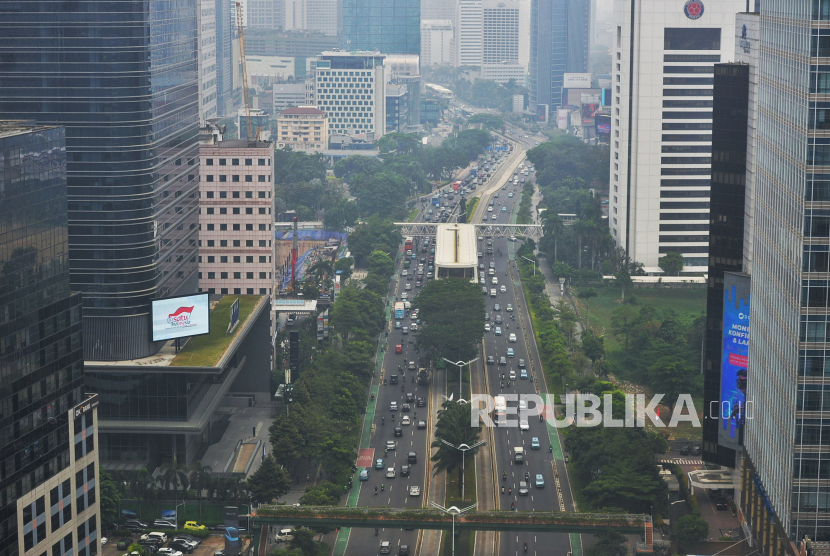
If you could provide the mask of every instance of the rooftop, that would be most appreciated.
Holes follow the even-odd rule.
[[[253,141],[233,139],[234,140],[225,140],[217,142],[213,142],[203,143],[202,146],[207,147],[214,147],[222,149],[229,149],[233,148],[237,149],[244,148],[248,148],[269,149],[273,148],[273,142],[269,141]]]
[[[477,266],[476,227],[471,224],[439,224],[436,228],[436,243],[435,266],[447,268]]]
[[[235,340],[247,334],[247,321],[259,304],[263,302],[266,296],[248,295],[227,295],[216,301],[210,300],[210,334],[189,338],[177,355],[175,349],[175,340],[167,341],[159,352],[152,356],[139,359],[116,361],[85,361],[85,367],[89,370],[93,367],[99,370],[122,367],[190,367],[215,368],[221,366],[223,357]],[[240,300],[239,313],[239,323],[231,335],[226,334],[230,319],[230,307],[237,298]]]

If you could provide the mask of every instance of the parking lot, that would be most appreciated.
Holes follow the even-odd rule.
[[[224,549],[224,538],[219,535],[213,535],[203,540],[190,556],[213,556],[214,552],[218,550]],[[104,556],[121,556],[127,553],[127,551],[117,549],[117,542],[124,537],[114,538],[108,538],[107,545],[103,546],[102,552]],[[140,535],[135,534],[130,537],[136,542],[139,540]]]

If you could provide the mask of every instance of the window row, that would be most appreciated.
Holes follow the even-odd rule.
[[[272,242],[269,240],[258,240],[257,246],[261,248],[270,247]],[[219,247],[229,247],[229,240],[219,240]],[[241,240],[231,240],[231,247],[241,247]],[[216,240],[206,240],[207,247],[216,247]],[[245,240],[245,247],[254,247],[254,240]],[[201,247],[202,240],[199,240]]]
[[[271,207],[259,207],[257,213],[260,215],[271,214]],[[215,207],[205,207],[205,214],[210,215],[217,214],[215,211]],[[241,207],[231,207],[231,214],[236,215],[242,214]],[[219,207],[219,211],[218,214],[224,215],[228,214],[228,207]],[[254,215],[253,207],[245,207],[245,215]]]
[[[264,280],[265,279],[271,279],[271,272],[258,272],[258,279]],[[245,279],[251,280],[255,279],[255,272],[245,272]],[[219,279],[229,279],[229,272],[219,272]],[[207,279],[211,280],[216,279],[216,272],[207,272]],[[242,279],[242,272],[233,272],[233,279],[237,280]],[[199,279],[203,279],[203,273],[199,271]]]
[[[270,288],[259,288],[259,295],[270,295]],[[233,295],[242,295],[242,288],[233,288],[232,291]],[[229,294],[229,288],[219,288],[219,293],[223,295]],[[246,295],[255,295],[255,288],[246,288]],[[216,294],[216,288],[208,288],[207,291],[210,294]],[[204,291],[200,287],[200,292]]]
[[[258,263],[270,263],[271,256],[258,256]],[[216,263],[216,257],[211,255],[206,257],[206,263]],[[219,257],[219,263],[229,263],[229,257],[224,255]],[[241,256],[232,256],[233,263],[237,264],[241,264]],[[254,263],[254,256],[245,256],[245,263]],[[202,263],[202,258],[203,257],[199,256],[199,263]]]
[[[258,191],[256,197],[261,199],[266,197],[270,198],[270,192]],[[228,198],[228,191],[218,191],[218,198],[223,199]],[[238,191],[231,191],[231,198],[237,199],[241,197],[242,192]],[[245,195],[243,198],[250,199],[254,198],[253,191],[244,191]],[[214,198],[214,191],[206,191],[205,194],[206,198]]]
[[[271,166],[271,159],[260,158],[256,160],[258,166]],[[218,158],[218,166],[226,166],[228,159],[222,158]],[[205,158],[205,165],[210,166],[214,165],[214,158]],[[247,157],[244,161],[244,165],[249,166],[253,166],[253,159]],[[230,165],[235,166],[239,166],[241,159],[233,158]]]
[[[211,183],[217,181],[221,183],[227,182],[227,175],[219,175],[216,181],[214,175],[206,175],[206,182]],[[261,183],[265,183],[270,182],[270,175],[257,175],[257,182]],[[244,182],[249,183],[254,182],[253,175],[244,175]],[[231,175],[231,182],[240,182],[240,175]]]
[[[262,224],[258,224],[257,231],[266,231],[270,230],[270,225]],[[219,224],[218,231],[228,231],[228,224]],[[210,223],[206,225],[206,231],[215,231],[215,224]],[[232,224],[232,231],[241,231],[241,224]],[[254,231],[254,224],[245,224],[245,231]]]

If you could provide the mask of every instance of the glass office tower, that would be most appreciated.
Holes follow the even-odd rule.
[[[82,399],[84,381],[82,343],[81,296],[70,294],[65,145],[64,128],[0,120],[0,444],[3,448],[0,457],[0,556],[20,556],[31,550],[60,556],[78,548],[71,524],[80,512],[74,504],[59,516],[57,524],[40,516],[50,509],[41,501],[18,511],[19,501],[28,499],[33,491],[73,473],[68,412]],[[56,551],[49,542],[59,531],[61,539],[68,534],[67,551],[59,541]],[[17,526],[20,518],[23,524],[23,531]]]
[[[798,542],[808,535],[815,541],[830,541],[830,403],[824,403],[823,393],[830,393],[827,378],[830,374],[830,227],[830,109],[825,101],[830,90],[830,68],[824,63],[830,52],[827,24],[830,20],[830,0],[764,0],[761,4],[757,168],[753,249],[751,331],[747,401],[756,407],[745,433],[746,468],[755,474],[744,473],[744,514],[762,536],[771,523],[782,526],[790,541]]]
[[[149,304],[152,298],[192,292],[197,290],[198,210],[198,144],[199,108],[196,0],[149,0],[126,2],[83,0],[67,3],[30,0],[0,3],[0,21],[5,22],[0,41],[0,119],[29,119],[66,126],[70,274],[72,290],[84,293],[85,359],[92,360],[117,360],[148,356],[156,351],[150,340]]]
[[[384,54],[409,54],[420,55],[420,0],[342,0],[342,26],[343,48],[349,51],[379,51]]]

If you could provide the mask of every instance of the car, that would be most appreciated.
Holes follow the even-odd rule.
[[[414,393],[407,392],[405,396],[405,401],[408,403],[415,401],[415,397]],[[415,369],[415,363],[414,361],[410,361],[408,367],[411,371]]]
[[[185,534],[178,534],[173,536],[173,540],[182,540],[189,543],[193,544],[198,545],[203,541],[197,537],[191,535]]]
[[[412,287],[410,283],[406,283],[404,287],[405,290],[407,291],[411,290]]]
[[[165,528],[176,529],[176,524],[168,520],[158,519],[153,522],[153,527],[161,528]]]
[[[483,257],[483,253],[480,251],[479,250],[477,254],[478,258],[482,258]]]
[[[410,469],[409,465],[402,465],[400,469],[400,476],[409,476],[410,474]]]
[[[545,484],[544,478],[542,474],[536,474],[535,479],[535,487],[538,488],[544,488]]]
[[[491,216],[491,220],[497,220],[497,216],[498,215],[494,214]]]
[[[401,326],[401,321],[395,321],[395,329],[400,329],[402,325]]]
[[[377,469],[383,469],[384,467],[384,463],[383,459],[380,459],[380,458],[376,460],[375,467]]]
[[[133,545],[133,539],[131,538],[123,538],[119,540],[118,540],[116,545],[118,550],[126,550],[132,543]]]
[[[516,371],[511,369],[508,374],[508,378],[512,381],[515,381],[516,379]]]
[[[390,411],[397,411],[398,409],[398,405],[396,401],[391,401],[390,404]]]
[[[391,545],[389,541],[382,541],[380,545],[380,554],[390,554],[391,552]]]
[[[478,268],[483,271],[484,270],[485,270],[484,264],[483,263],[479,263]]]
[[[420,429],[426,429],[426,422],[423,420],[419,420],[418,423],[417,428]]]
[[[402,437],[403,435],[402,429],[399,427],[395,427],[394,432],[394,436],[397,437]]]
[[[152,532],[141,536],[140,540],[145,540],[158,539],[163,543],[167,542],[168,538],[166,534],[162,532]]]
[[[402,544],[401,546],[400,544],[398,556],[409,556],[409,549],[408,545],[406,545]]]
[[[499,366],[506,366],[507,363],[506,358],[507,357],[502,356],[499,360]]]
[[[488,365],[492,365],[496,363],[495,362],[494,356],[488,355],[487,358],[487,363]]]
[[[508,239],[508,241],[512,242],[516,242],[517,240],[518,239],[514,236],[509,236]]]
[[[143,530],[148,528],[148,524],[137,520],[127,520],[121,527],[121,529],[138,531]]]
[[[408,293],[406,293],[405,291],[400,294],[401,300],[405,301],[408,300]]]
[[[420,496],[421,492],[420,490],[420,486],[416,485],[411,485],[409,491],[409,495],[412,496]]]
[[[495,324],[501,324],[503,323],[503,319],[501,315],[496,315],[494,320]]]
[[[507,212],[507,208],[506,207],[502,207],[501,212]]]
[[[508,348],[506,354],[507,357],[514,357],[514,352],[513,348]]]
[[[398,354],[402,354],[403,350],[403,345],[401,344],[396,344],[395,347],[395,353]]]
[[[488,206],[487,211],[488,212],[493,212],[493,208],[492,206]]]
[[[513,198],[514,195],[513,192],[510,192],[508,195],[509,198]]]
[[[482,287],[482,291],[485,296],[488,294],[488,289],[486,287]]]
[[[396,472],[394,467],[391,467],[386,469],[386,478],[395,478],[396,476]]]
[[[531,442],[531,449],[537,450],[540,449],[540,442],[538,437],[532,437]]]
[[[496,303],[494,306],[494,311],[500,311],[501,309],[500,304]]]
[[[522,369],[526,367],[526,363],[524,359],[519,359],[518,362],[518,366],[521,370]]]
[[[520,372],[520,379],[525,380],[529,379],[528,378],[528,374],[526,369],[521,369]]]
[[[189,530],[193,530],[198,531],[204,530],[207,528],[203,525],[199,525],[196,521],[188,521],[184,524],[183,529]]]
[[[507,291],[507,289],[505,285],[501,285],[500,288],[500,293],[506,293]]]
[[[527,496],[529,493],[529,489],[526,481],[520,481],[519,484],[518,490],[518,494],[522,496]]]
[[[410,404],[404,403],[401,407],[402,412],[408,412],[411,410],[411,406]]]
[[[420,280],[417,280],[415,284],[416,288],[420,288],[422,284]]]
[[[490,332],[491,330],[491,326],[489,323],[485,323],[484,326],[484,331],[486,332]]]
[[[679,449],[679,455],[689,455],[690,451],[690,447],[688,446],[684,446]]]
[[[409,451],[408,454],[407,459],[408,463],[412,464],[416,464],[417,462],[417,453],[413,451]]]
[[[168,547],[182,552],[186,554],[192,553],[195,549],[195,547],[184,541],[177,541],[175,540],[168,543]]]
[[[389,383],[392,384],[398,384],[398,377],[396,374],[392,374],[389,378]],[[392,402],[395,404],[398,402]]]
[[[502,330],[500,326],[496,326],[495,329],[495,335],[497,336],[501,336],[502,334]]]
[[[520,420],[520,430],[523,431],[529,430],[529,425],[528,420]]]
[[[409,416],[405,415],[404,415],[401,421],[401,425],[407,426],[411,424],[411,420]]]
[[[479,281],[480,285],[486,285],[486,281],[484,277],[482,276]]]
[[[369,471],[366,469],[361,470],[361,471],[359,475],[359,480],[362,481],[368,481],[369,477]]]
[[[510,312],[514,311],[513,310],[512,304],[508,303],[506,306],[506,311]]]
[[[493,285],[498,285],[499,281],[497,276],[493,276],[491,279],[492,286]]]
[[[418,398],[416,404],[417,407],[425,407],[426,405],[426,400],[423,398]]]
[[[510,343],[516,343],[517,341],[517,337],[515,333],[510,333],[509,338],[508,338]]]
[[[691,451],[691,455],[696,455],[694,456],[700,455],[701,451],[701,449],[699,445],[696,445],[692,447]]]
[[[396,444],[394,440],[387,440],[386,445],[386,450],[392,451],[395,450],[396,446]]]
[[[157,553],[161,556],[182,556],[182,552],[168,547],[164,547],[166,548],[159,548]]]
[[[108,542],[108,538],[106,537],[101,537],[101,545],[103,546],[107,544]]]

